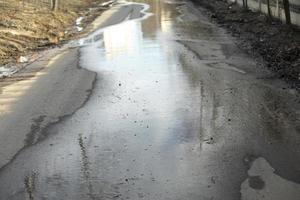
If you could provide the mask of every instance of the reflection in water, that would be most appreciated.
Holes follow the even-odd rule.
[[[174,6],[170,4],[166,4],[160,1],[146,1],[146,4],[150,5],[148,12],[154,14],[154,16],[148,16],[152,19],[147,19],[142,22],[139,20],[129,20],[117,25],[113,26],[103,29],[103,36],[104,46],[106,57],[112,59],[116,55],[126,52],[128,55],[138,50],[141,44],[143,39],[158,39],[161,33],[167,34],[171,34],[173,30],[172,27],[173,22],[171,17],[174,17]],[[134,1],[140,3],[145,3],[145,1]],[[95,42],[99,41],[94,39],[93,41]]]
[[[101,124],[97,129],[101,134],[111,136],[118,135],[117,141],[112,146],[119,143],[123,138],[128,144],[130,151],[150,151],[153,144],[156,150],[164,152],[161,156],[155,158],[159,164],[153,166],[152,159],[154,155],[143,154],[134,156],[140,163],[145,162],[148,166],[142,170],[144,175],[153,171],[165,174],[158,177],[151,175],[151,179],[163,179],[173,175],[177,177],[184,177],[192,171],[194,166],[178,163],[179,158],[195,156],[195,154],[185,155],[186,145],[198,148],[199,144],[198,138],[199,130],[199,111],[200,83],[195,87],[190,87],[188,73],[184,73],[179,58],[175,41],[165,40],[168,36],[173,34],[173,27],[174,19],[181,13],[174,11],[174,5],[165,4],[160,1],[150,1],[150,10],[154,15],[142,21],[137,20],[124,22],[115,26],[103,29],[103,42],[99,42],[95,45],[89,45],[82,48],[82,65],[88,69],[97,72],[101,80],[100,84],[103,91],[95,90],[94,97],[101,96],[101,112],[91,113],[93,120],[102,119]],[[120,136],[121,131],[127,136],[131,134],[140,135],[140,139],[133,144],[131,140],[125,139]],[[127,165],[132,159],[122,160],[121,165]],[[131,170],[138,171],[142,164],[138,164]],[[119,173],[113,170],[119,166],[111,166],[112,172]],[[127,155],[126,148],[122,154]],[[198,183],[198,178],[192,180]],[[109,82],[104,81],[109,77]]]
[[[146,37],[151,38],[156,37],[158,32],[160,31],[165,33],[169,33],[172,32],[172,25],[174,21],[173,20],[177,15],[177,14],[174,10],[174,5],[166,3],[162,1],[158,1],[146,0],[145,1],[141,0],[138,0],[134,2],[136,2],[145,3],[149,5],[150,5],[150,7],[149,12],[154,13],[154,19],[148,20],[143,21],[142,25],[142,29],[145,36]]]
[[[137,19],[128,19],[136,16],[131,16],[130,17],[131,13],[124,22],[98,30],[86,38],[81,39],[72,43],[71,46],[88,46],[92,44],[100,49],[103,47],[105,51],[105,56],[108,60],[112,60],[114,56],[126,53],[128,55],[133,53],[133,51],[137,51],[140,47],[141,43],[145,43],[146,41],[153,42],[154,40],[159,41],[162,34],[164,34],[164,37],[172,35],[173,29],[173,18],[178,16],[179,13],[174,12],[174,5],[161,2],[162,1],[151,1],[135,1],[135,3],[142,3],[140,4],[127,4],[137,6],[144,5],[150,5],[149,9],[143,14],[143,18]],[[164,48],[168,48],[168,45],[163,45]]]
[[[106,51],[106,55],[108,59],[112,59],[120,53],[125,52],[130,55],[133,51],[138,49],[142,39],[141,22],[137,21],[128,21],[118,25],[110,27],[104,30],[103,34],[104,42],[104,47]]]

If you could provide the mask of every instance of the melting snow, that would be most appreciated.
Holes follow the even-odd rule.
[[[82,26],[81,28],[82,21],[84,18],[85,17],[80,17],[76,19],[76,27],[78,32],[79,30],[79,32],[83,30]]]
[[[9,67],[11,68],[4,67],[0,67],[0,78],[7,77],[11,76],[12,75],[16,72],[17,72],[17,68],[15,67]]]
[[[241,186],[241,194],[242,200],[253,200],[257,199],[272,200],[299,200],[300,194],[300,184],[295,183],[291,181],[285,179],[275,174],[275,170],[265,159],[260,157],[255,160],[252,164],[251,168],[248,170],[248,174],[249,178],[244,181]],[[251,179],[257,180],[251,183]]]

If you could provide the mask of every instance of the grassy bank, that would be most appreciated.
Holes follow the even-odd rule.
[[[56,11],[52,11],[50,7],[45,4],[38,4],[37,1],[30,1],[10,0],[0,1],[0,66],[12,62],[18,62],[20,56],[26,55],[28,54],[59,43],[78,33],[75,23],[76,19],[80,16],[86,16],[85,20],[89,20],[100,13],[104,9],[100,5],[106,0],[76,0],[60,1],[59,9]]]

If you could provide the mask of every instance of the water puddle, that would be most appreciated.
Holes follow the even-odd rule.
[[[93,33],[88,36],[88,37],[80,39],[76,41],[71,42],[70,45],[71,48],[76,47],[80,47],[88,45],[97,42],[103,42],[103,33],[104,33],[106,29],[111,29],[112,26],[119,26],[129,21],[140,21],[145,19],[151,16],[153,14],[146,11],[150,8],[148,4],[139,3],[121,2],[119,1],[117,6],[114,7],[114,9],[106,11],[101,16],[102,19],[104,14],[105,18],[106,19],[110,19],[108,24],[105,25],[101,24],[102,20],[99,20],[98,25],[96,22],[95,26],[99,26],[99,28]],[[78,18],[76,22],[77,25],[81,25],[80,24],[83,19],[84,18]],[[97,22],[97,18],[95,21]],[[104,28],[100,27],[104,26]],[[124,28],[124,26],[121,27]]]

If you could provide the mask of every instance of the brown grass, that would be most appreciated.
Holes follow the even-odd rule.
[[[24,4],[22,0],[0,0],[0,65],[16,61],[19,56],[49,45],[58,43],[66,37],[64,33],[74,25],[77,17],[87,11],[89,7],[95,6],[104,0],[70,0],[60,1],[61,3],[57,12],[52,12],[49,5],[46,3],[39,3],[40,0],[25,0]],[[42,1],[47,2],[47,0]]]

